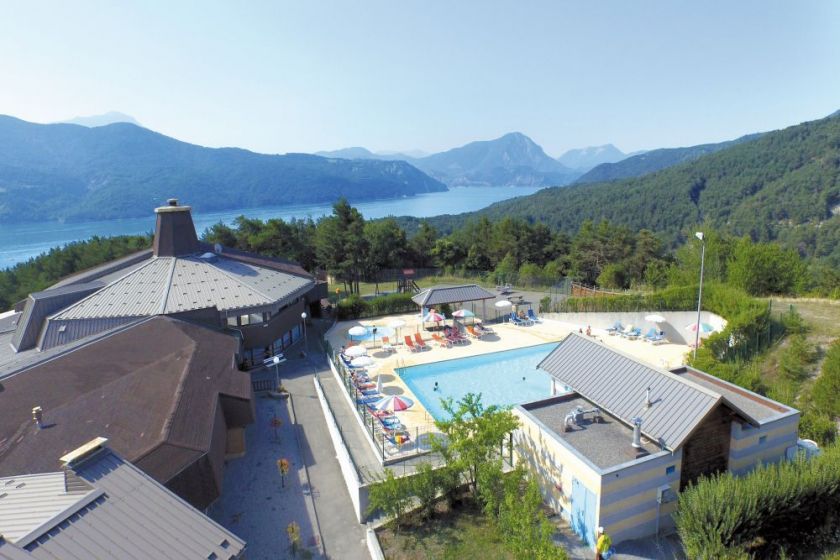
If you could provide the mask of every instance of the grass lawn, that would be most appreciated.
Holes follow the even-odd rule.
[[[395,532],[391,525],[380,528],[377,532],[386,560],[457,559],[478,558],[482,560],[510,560],[514,557],[507,552],[497,530],[477,508],[468,504],[449,511],[444,504],[438,505],[438,510],[432,519],[423,523],[416,519],[411,519],[402,526],[399,532]]]

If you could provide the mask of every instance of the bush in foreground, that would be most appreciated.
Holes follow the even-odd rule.
[[[822,455],[809,461],[803,459],[760,467],[744,477],[736,478],[729,473],[702,479],[681,494],[676,519],[677,527],[688,557],[699,559],[742,558],[807,557],[836,542],[840,536],[840,446],[824,448]]]

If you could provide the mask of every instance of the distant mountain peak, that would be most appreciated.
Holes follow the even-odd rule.
[[[90,128],[104,126],[116,123],[126,123],[141,126],[139,122],[131,116],[117,111],[110,111],[102,114],[87,116],[78,116],[68,120],[59,122],[63,124],[74,124],[84,126]]]
[[[605,145],[593,146],[569,150],[556,159],[561,163],[570,168],[583,172],[605,163],[613,163],[624,159],[628,156],[612,144],[603,144]]]

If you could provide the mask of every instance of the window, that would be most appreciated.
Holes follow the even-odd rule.
[[[674,473],[676,469],[675,465],[671,465],[667,467],[666,468],[666,472],[665,470],[666,475],[670,475]]]
[[[758,441],[759,445],[762,445],[766,443],[767,437],[766,435],[762,435],[764,436],[760,436]]]
[[[239,319],[235,316],[228,316],[226,322],[227,320],[227,325],[230,327],[236,327],[238,326],[237,319]]]

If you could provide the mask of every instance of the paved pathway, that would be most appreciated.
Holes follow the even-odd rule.
[[[297,555],[353,560],[370,558],[365,541],[365,527],[358,523],[340,469],[312,380],[317,369],[327,364],[320,361],[313,344],[312,358],[291,357],[280,369],[281,381],[293,397],[286,402],[257,396],[257,419],[246,431],[248,449],[245,457],[229,461],[225,472],[223,496],[209,511],[211,517],[246,540],[248,544],[247,555],[249,559],[291,558],[285,527],[294,520],[301,526],[303,554]],[[293,466],[283,489],[276,462],[281,457],[288,458]],[[279,431],[279,442],[275,440],[272,418],[276,415],[284,422]]]

